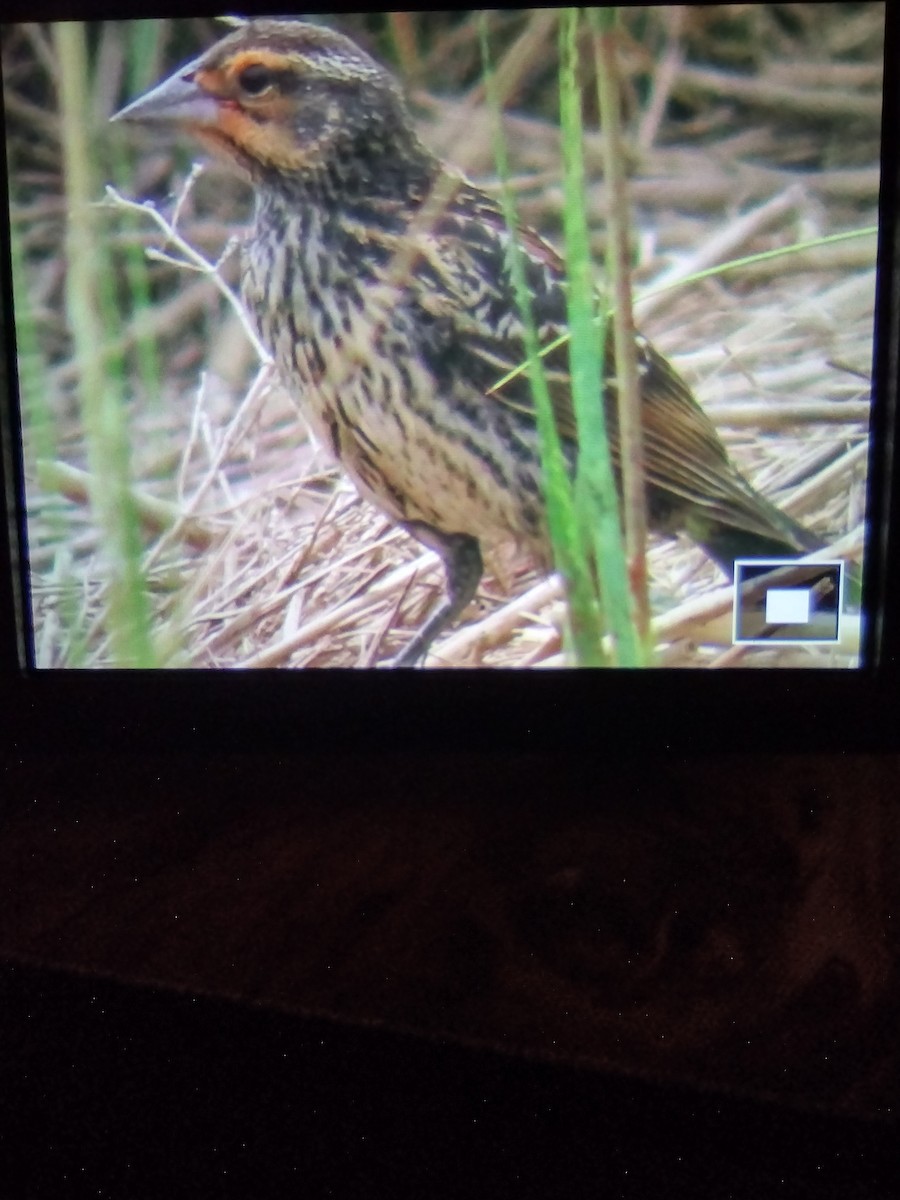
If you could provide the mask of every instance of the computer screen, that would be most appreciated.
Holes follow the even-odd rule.
[[[875,654],[868,579],[879,550],[889,404],[889,212],[882,132],[886,5],[804,3],[341,14],[299,20],[188,17],[109,21],[7,22],[1,29],[10,283],[6,317],[14,438],[22,483],[23,629],[30,668],[551,668],[587,666],[857,670]]]

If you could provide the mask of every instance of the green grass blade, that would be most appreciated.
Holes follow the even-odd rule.
[[[621,497],[621,522],[624,532],[627,572],[635,623],[643,652],[648,650],[650,614],[647,590],[647,525],[641,393],[637,364],[630,273],[630,226],[620,111],[616,45],[617,10],[613,7],[588,10],[588,23],[593,32],[599,115],[603,134],[605,182],[609,198],[607,208],[607,271],[612,302],[612,317],[620,459]]]
[[[606,426],[603,393],[605,328],[597,329],[596,294],[584,204],[585,186],[581,100],[578,65],[579,9],[569,8],[560,13],[560,105],[564,174],[564,207],[563,218],[568,286],[569,359],[579,444],[576,495],[581,536],[593,552],[605,617],[615,644],[617,662],[623,666],[639,666],[643,656],[633,621],[625,554],[622,539],[619,501]]]
[[[501,184],[501,200],[505,220],[509,231],[509,269],[524,330],[528,373],[533,395],[542,465],[548,525],[555,561],[565,580],[568,598],[570,630],[576,661],[579,665],[604,665],[601,616],[589,564],[583,552],[572,484],[554,415],[552,401],[545,373],[526,279],[523,252],[515,235],[519,223],[512,192],[509,186],[510,173],[506,146],[502,130],[501,110],[488,42],[486,16],[481,14],[480,32],[486,96],[495,124],[495,160]]]
[[[52,389],[28,286],[28,273],[20,230],[12,222],[10,239],[17,371],[21,412],[22,444],[26,475],[30,478],[37,472],[37,464],[42,458],[55,455],[57,447],[56,422],[51,401]],[[73,535],[71,509],[58,496],[47,494],[36,505],[30,487],[26,490],[26,512],[30,558],[40,548],[52,554],[55,562],[54,584],[59,590],[59,615],[65,635],[63,653],[65,666],[78,667],[84,665],[86,654],[86,633],[78,597],[79,583],[71,568],[71,557],[66,548]],[[42,630],[35,621],[34,652],[37,666],[44,665],[40,654]],[[32,591],[32,602],[37,608],[37,595]],[[32,588],[38,587],[38,581],[32,578]]]
[[[61,133],[68,218],[66,238],[67,271],[66,300],[78,375],[90,470],[98,482],[92,493],[92,505],[105,547],[108,575],[106,582],[106,625],[114,661],[118,666],[145,667],[156,665],[151,636],[151,617],[141,563],[141,535],[130,486],[128,434],[122,400],[122,366],[104,349],[115,334],[109,328],[109,317],[115,306],[104,243],[96,227],[97,186],[90,167],[93,160],[85,114],[90,111],[88,91],[89,67],[84,25],[73,22],[53,26],[60,73]]]

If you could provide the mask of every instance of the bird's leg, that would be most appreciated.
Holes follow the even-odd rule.
[[[435,638],[461,613],[473,598],[483,573],[483,566],[479,543],[474,537],[464,534],[445,534],[422,522],[408,522],[403,527],[415,538],[438,553],[443,561],[447,579],[447,599],[428,619],[409,644],[390,664],[394,667],[413,667],[423,660]]]

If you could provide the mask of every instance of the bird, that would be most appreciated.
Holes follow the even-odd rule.
[[[483,574],[483,550],[511,540],[547,573],[552,566],[534,400],[527,375],[514,370],[529,357],[508,258],[510,238],[518,240],[538,336],[545,347],[562,340],[567,328],[565,264],[550,243],[526,226],[511,229],[497,200],[442,161],[421,141],[398,78],[347,36],[329,27],[295,19],[252,19],[238,26],[114,116],[188,134],[243,174],[255,194],[255,217],[241,249],[241,296],[286,388],[295,396],[317,440],[330,450],[362,494],[444,562],[446,595],[390,666],[415,667],[473,599]],[[732,579],[736,558],[794,558],[821,547],[822,541],[756,491],[732,462],[713,424],[673,365],[641,334],[635,334],[648,527],[660,535],[686,534]],[[553,411],[568,467],[577,466],[578,442],[566,348],[557,344],[544,358]],[[609,341],[601,389],[614,467],[619,478],[614,354]],[[443,187],[443,203],[428,206]]]

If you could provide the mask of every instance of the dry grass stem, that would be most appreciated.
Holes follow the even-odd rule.
[[[175,504],[136,491],[133,496],[139,518],[150,535],[166,534],[170,538],[179,539],[195,550],[207,550],[212,543],[215,534],[201,522],[189,516]],[[40,460],[36,463],[38,483],[47,493],[59,495],[81,505],[89,505],[93,481],[90,473],[59,461],[51,462]]]
[[[112,206],[126,211],[148,216],[164,234],[168,243],[178,251],[178,257],[153,248],[148,252],[159,261],[164,261],[183,269],[194,269],[210,279],[238,317],[248,340],[255,349],[261,363],[270,362],[270,355],[260,341],[239,299],[233,290],[217,271],[220,262],[210,262],[177,232],[175,220],[168,220],[149,202],[135,202],[123,196],[110,185],[106,186],[106,196]],[[183,200],[183,194],[176,205],[176,216],[180,211]],[[189,177],[189,185],[197,175],[193,174]]]
[[[858,119],[869,121],[881,119],[881,94],[858,94],[853,86],[843,88],[802,86],[781,82],[782,75],[767,73],[754,77],[709,68],[685,67],[680,76],[678,90],[687,93],[694,91],[704,92],[718,99],[734,99],[744,104],[783,115],[787,113],[817,120],[827,117],[840,122]]]

